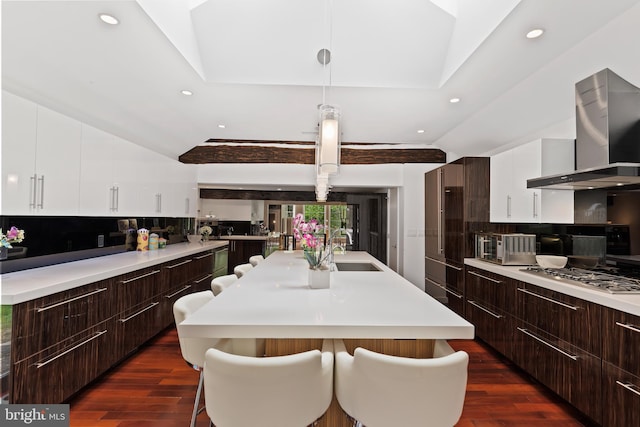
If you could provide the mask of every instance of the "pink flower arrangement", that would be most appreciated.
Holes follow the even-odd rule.
[[[24,230],[19,229],[13,225],[7,232],[5,235],[0,228],[0,247],[12,248],[11,243],[21,243],[24,239]]]
[[[308,262],[311,268],[317,268],[321,266],[325,258],[322,257],[323,251],[323,246],[317,234],[321,232],[323,227],[316,219],[312,219],[308,222],[305,221],[302,214],[297,214],[293,220],[293,231],[295,239],[299,241],[304,253],[305,258]]]

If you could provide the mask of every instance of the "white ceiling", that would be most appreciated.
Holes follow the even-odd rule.
[[[574,83],[606,67],[640,87],[640,57],[637,43],[640,38],[640,0],[218,0],[2,1],[2,80],[3,88],[173,158],[210,138],[311,141],[315,139],[318,103],[327,102],[342,108],[343,141],[429,144],[460,156],[483,154],[520,139],[558,136],[538,133],[574,118]],[[322,47],[332,50],[332,61],[325,67],[315,57]],[[100,12],[112,13],[121,23],[110,27],[97,19]],[[535,26],[547,30],[541,38],[529,41],[523,35]],[[193,96],[180,95],[182,89],[192,90]],[[448,99],[459,96],[462,102],[451,104]]]

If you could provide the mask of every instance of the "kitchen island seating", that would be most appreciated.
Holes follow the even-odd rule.
[[[225,338],[186,338],[182,337],[178,333],[179,342],[182,355],[185,361],[196,370],[200,372],[200,376],[195,399],[190,425],[194,427],[197,415],[203,411],[199,407],[204,378],[203,373],[204,360],[206,351],[210,348],[218,348],[228,352],[232,352],[244,354],[248,354],[248,349],[257,348],[260,355],[264,354],[264,344],[254,345],[247,346],[247,339],[241,339],[237,340]],[[174,303],[173,307],[174,319],[177,326],[194,312],[215,297],[211,291],[207,290],[186,295],[180,298]]]
[[[340,406],[348,415],[356,420],[359,427],[363,424],[369,427],[387,427],[392,425],[413,426],[451,427],[456,424],[462,413],[467,382],[468,354],[463,351],[454,352],[445,340],[435,340],[433,358],[421,359],[386,355],[360,348],[356,348],[353,356],[348,353],[343,340],[334,340],[335,358],[335,393]]]
[[[324,414],[331,403],[333,392],[334,355],[332,340],[323,340],[322,351],[317,349],[289,355],[268,357],[246,357],[227,353],[216,348],[206,351],[204,373],[205,401],[206,411],[215,427],[242,427],[251,426],[274,427],[298,427],[310,425]]]
[[[264,260],[264,259],[263,255],[254,255],[249,258],[249,262],[253,267],[257,266],[260,262]]]
[[[235,274],[230,274],[219,276],[213,279],[211,283],[211,289],[214,295],[218,295],[225,289],[232,285],[238,280],[238,276]]]
[[[253,268],[253,265],[249,263],[243,263],[245,264],[241,264],[234,267],[234,273],[239,279]]]

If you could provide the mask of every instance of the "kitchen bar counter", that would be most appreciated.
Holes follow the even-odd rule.
[[[265,235],[232,235],[230,236],[222,236],[221,235],[220,240],[245,240],[266,241],[268,237]]]
[[[31,300],[137,270],[159,264],[178,258],[207,250],[228,246],[228,240],[215,240],[204,243],[181,243],[169,245],[164,249],[140,252],[134,251],[98,257],[44,267],[4,274],[0,276],[1,284],[1,305],[12,305]]]
[[[465,264],[474,267],[505,276],[514,279],[559,292],[607,307],[638,316],[640,316],[640,294],[613,294],[593,289],[587,286],[569,284],[560,282],[551,278],[528,273],[521,270],[527,266],[504,266],[472,258],[465,258]]]
[[[283,338],[329,338],[472,339],[475,327],[364,251],[335,255],[335,262],[371,262],[382,271],[332,271],[330,289],[309,289],[308,284],[308,266],[301,251],[276,251],[232,285],[178,326],[179,332],[183,337]]]

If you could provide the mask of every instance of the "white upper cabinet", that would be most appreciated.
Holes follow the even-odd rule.
[[[80,122],[9,93],[3,91],[2,125],[2,173],[3,177],[2,210],[3,215],[77,215],[79,203],[81,128]]]
[[[514,148],[491,157],[491,173],[490,216],[491,222],[550,223],[573,223],[573,190],[528,189],[526,183],[528,179],[574,171],[574,141],[565,139],[540,139]]]

